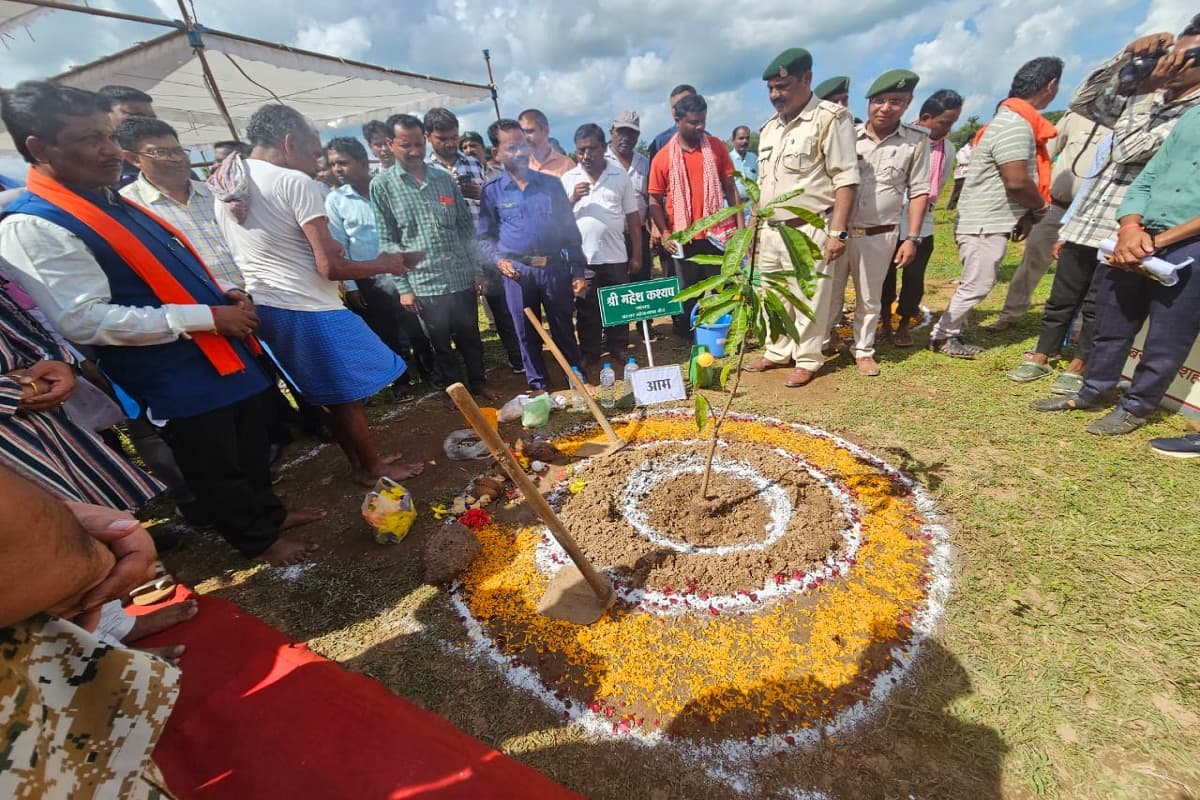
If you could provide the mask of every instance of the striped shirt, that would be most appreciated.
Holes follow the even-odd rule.
[[[956,235],[1009,233],[1027,209],[1009,198],[999,171],[999,166],[1014,162],[1025,161],[1031,179],[1036,186],[1038,181],[1035,144],[1032,128],[1021,116],[1006,108],[1001,108],[984,133],[971,153],[967,174],[958,206],[958,216],[955,229]]]
[[[72,357],[52,340],[51,336],[4,293],[0,291],[0,461],[22,475],[36,482],[64,500],[94,504],[125,510],[135,510],[164,489],[160,484],[114,452],[96,435],[73,422],[62,407],[50,411],[32,412],[20,410],[21,385],[7,373],[25,369],[40,361],[51,360],[73,363]]]
[[[1127,62],[1127,56],[1123,53],[1107,61],[1087,76],[1071,100],[1069,110],[1113,129],[1112,150],[1106,162],[1089,175],[1092,179],[1075,199],[1071,216],[1059,233],[1060,239],[1088,247],[1096,247],[1102,240],[1115,236],[1118,227],[1117,212],[1128,188],[1157,151],[1181,117],[1190,110],[1200,105],[1200,91],[1168,102],[1160,92],[1127,98],[1115,96],[1106,90],[1116,73]]]
[[[143,172],[137,179],[120,190],[121,196],[152,211],[181,232],[192,244],[222,291],[234,288],[244,289],[245,281],[216,223],[212,192],[204,182],[191,180],[188,204],[182,204],[162,192],[148,181]]]
[[[453,166],[449,166],[440,160],[436,153],[431,150],[425,164],[441,169],[457,177],[468,177],[480,188],[486,182],[485,171],[477,159],[460,151]],[[463,198],[471,212],[473,224],[478,218],[479,208],[479,199]]]
[[[398,165],[373,179],[370,186],[370,201],[375,214],[380,250],[386,252],[424,251],[424,258],[413,272],[394,277],[399,294],[411,293],[421,297],[441,296],[472,288],[476,275],[482,276],[482,263],[476,239],[474,219],[454,179],[443,169],[426,167],[423,182],[419,182]]]

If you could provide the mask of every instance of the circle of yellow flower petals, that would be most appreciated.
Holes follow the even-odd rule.
[[[477,532],[484,550],[464,575],[452,596],[478,651],[500,666],[509,680],[594,733],[632,736],[653,742],[676,736],[709,740],[753,738],[780,746],[802,745],[847,729],[871,714],[905,674],[921,643],[935,628],[949,590],[950,546],[929,497],[910,479],[854,445],[811,427],[733,414],[722,429],[723,439],[760,443],[788,451],[828,477],[852,497],[861,518],[862,542],[851,569],[799,594],[773,597],[752,605],[680,615],[658,615],[620,602],[593,625],[580,626],[538,615],[537,604],[550,578],[537,567],[536,551],[546,532],[538,527],[513,528],[493,523]],[[618,432],[628,441],[693,440],[697,433],[691,416],[678,410],[626,418]],[[568,455],[584,442],[603,439],[590,425],[551,440]]]

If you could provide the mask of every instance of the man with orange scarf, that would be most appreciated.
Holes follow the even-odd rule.
[[[694,255],[717,255],[723,251],[711,241],[717,229],[699,233],[691,242],[681,243],[665,240],[672,233],[682,231],[704,217],[740,202],[734,178],[734,167],[727,148],[721,140],[706,133],[707,103],[700,94],[682,98],[673,108],[678,133],[653,157],[648,180],[649,212],[651,219],[663,238],[663,246],[675,260],[681,290],[720,272],[720,267],[698,264],[690,260]],[[683,303],[682,325],[676,324],[675,333],[683,338],[689,338],[690,316],[696,300]],[[725,225],[742,227],[743,216],[737,215]]]
[[[146,408],[151,419],[159,422],[186,480],[220,533],[246,556],[277,564],[299,560],[312,548],[280,537],[281,529],[313,520],[315,515],[289,515],[271,489],[263,406],[270,381],[256,363],[257,345],[251,337],[259,321],[250,297],[235,287],[219,286],[184,235],[153,213],[110,191],[122,167],[122,154],[108,113],[110,100],[92,92],[41,82],[25,82],[2,95],[0,114],[20,154],[31,165],[26,192],[11,204],[0,227],[0,255],[12,268],[10,277],[22,286],[57,330],[72,342],[95,347],[99,366]]]
[[[1040,113],[1056,97],[1063,68],[1062,59],[1042,56],[1024,64],[1014,76],[1008,98],[1001,105],[995,117],[976,139],[958,211],[955,234],[963,267],[958,286],[947,309],[932,330],[930,348],[935,352],[954,357],[974,359],[983,349],[962,340],[969,313],[994,287],[998,267],[1006,252],[1008,240],[1021,241],[1050,207],[1051,162],[1046,145],[1058,132]]]

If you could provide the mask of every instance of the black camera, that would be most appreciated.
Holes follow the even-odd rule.
[[[1117,91],[1124,94],[1131,92],[1143,81],[1150,76],[1160,59],[1167,54],[1168,50],[1163,50],[1155,54],[1146,56],[1134,56],[1118,71]],[[1200,63],[1200,46],[1191,48],[1186,51],[1185,63],[1190,60],[1193,66]]]

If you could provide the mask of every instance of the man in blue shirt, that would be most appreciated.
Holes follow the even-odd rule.
[[[374,215],[368,198],[371,179],[369,159],[365,148],[358,139],[351,137],[336,137],[325,146],[331,172],[340,185],[326,196],[326,211],[331,235],[343,247],[348,258],[357,262],[375,259],[379,252],[379,242]],[[423,380],[430,381],[433,358],[431,347],[416,316],[405,311],[400,304],[395,282],[390,276],[382,275],[344,281],[347,306],[361,317],[383,342],[408,363],[415,363]],[[400,402],[412,400],[410,372],[406,370],[393,386],[393,393]]]
[[[488,133],[504,173],[483,187],[477,227],[480,249],[485,261],[495,265],[505,280],[506,301],[519,337],[528,385],[538,393],[546,391],[547,377],[540,336],[525,317],[523,309],[530,306],[540,319],[543,309],[548,318],[553,339],[571,366],[580,366],[580,355],[573,326],[574,296],[586,291],[585,266],[580,234],[568,199],[559,179],[529,170],[530,150],[518,121],[501,119],[490,126]]]

